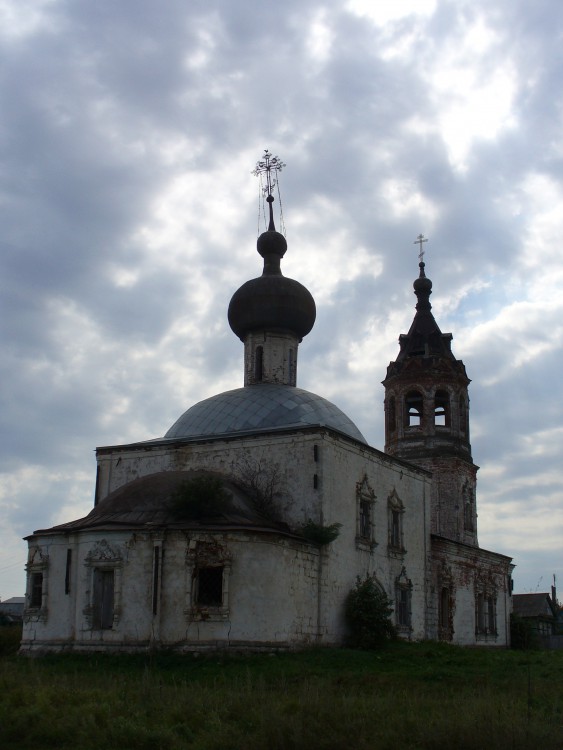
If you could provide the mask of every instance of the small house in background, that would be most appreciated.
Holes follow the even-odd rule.
[[[25,602],[25,597],[13,597],[0,603],[0,626],[4,625],[19,624],[23,622],[23,614]]]
[[[558,605],[555,586],[551,586],[551,594],[545,592],[539,593],[517,594],[513,595],[513,614],[528,622],[539,639],[540,645],[546,648],[563,648],[563,624],[562,611]]]

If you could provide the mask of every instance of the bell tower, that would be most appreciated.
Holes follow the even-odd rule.
[[[385,452],[408,461],[433,473],[432,513],[432,533],[454,540],[477,546],[476,477],[478,468],[472,461],[469,431],[469,409],[468,386],[470,382],[462,361],[455,358],[451,350],[452,334],[441,332],[431,311],[430,296],[432,292],[432,282],[425,274],[422,245],[427,240],[420,234],[415,243],[420,244],[419,275],[413,285],[417,299],[416,312],[409,332],[399,336],[400,350],[396,360],[390,363],[383,384],[385,388]]]

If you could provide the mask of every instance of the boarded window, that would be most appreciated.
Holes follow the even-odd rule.
[[[212,607],[221,607],[223,604],[223,567],[216,566],[214,567],[202,567],[197,569],[196,574],[195,599],[195,604],[199,606]]]
[[[31,574],[30,589],[30,607],[35,608],[40,608],[42,605],[43,583],[43,573],[39,572],[36,572]]]
[[[109,570],[94,568],[93,583],[94,587],[93,596],[93,627],[99,629],[111,629],[113,625],[114,615],[114,569]]]

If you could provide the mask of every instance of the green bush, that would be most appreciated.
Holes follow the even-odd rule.
[[[193,478],[182,483],[170,501],[169,508],[172,514],[179,519],[197,519],[221,516],[231,508],[231,496],[224,488],[221,480],[217,477],[203,476]]]
[[[390,619],[393,610],[391,601],[385,592],[379,588],[373,577],[368,576],[363,580],[358,576],[356,580],[355,588],[350,591],[345,604],[345,615],[350,631],[350,645],[364,649],[371,649],[380,648],[389,640],[396,636],[396,630]]]

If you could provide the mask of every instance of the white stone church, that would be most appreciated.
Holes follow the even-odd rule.
[[[297,387],[298,345],[315,325],[315,302],[305,286],[282,275],[279,264],[288,246],[271,219],[269,229],[258,238],[258,251],[265,261],[262,275],[245,283],[231,298],[228,315],[230,326],[244,344],[244,387],[213,396],[187,409],[162,438],[125,445],[98,447],[95,505],[87,517],[30,534],[22,652],[73,651],[140,651],[161,646],[178,650],[288,648],[346,643],[344,602],[357,577],[372,576],[393,601],[395,624],[401,638],[443,640],[466,645],[507,646],[511,605],[511,558],[477,546],[476,467],[472,460],[469,432],[468,378],[463,363],[451,353],[451,334],[442,334],[430,310],[431,286],[422,261],[414,289],[418,301],[411,329],[399,338],[400,351],[385,375],[385,452],[369,446],[358,428],[335,404]],[[178,510],[178,498],[197,493],[197,487],[220,488],[221,502]],[[319,540],[327,527],[338,528],[336,539],[322,545]]]

